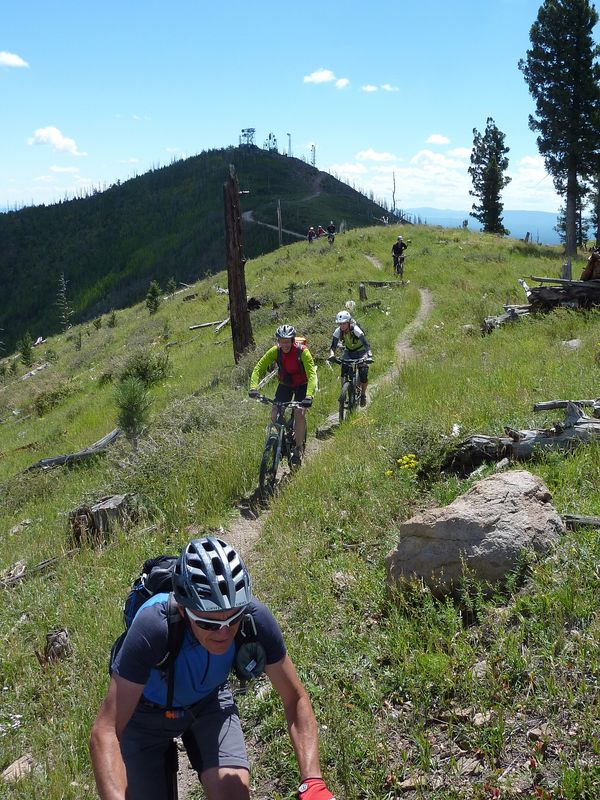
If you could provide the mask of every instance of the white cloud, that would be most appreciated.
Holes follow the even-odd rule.
[[[369,84],[361,86],[362,90],[363,91],[369,93],[376,92],[378,91],[378,87],[374,85],[370,84]]]
[[[55,177],[54,176],[46,175],[42,175],[34,178],[33,179],[34,182],[39,183],[50,183],[55,181]]]
[[[388,152],[378,152],[370,148],[356,154],[356,159],[360,161],[374,161],[378,162],[387,161],[392,161],[396,160],[396,156]]]
[[[328,171],[333,174],[339,175],[344,180],[350,180],[359,175],[364,175],[368,173],[367,167],[362,164],[347,162],[342,164],[333,164],[328,167]]]
[[[455,156],[456,158],[469,159],[472,151],[471,148],[458,147],[448,150],[448,155]]]
[[[53,165],[49,168],[51,172],[58,173],[78,173],[80,168],[76,167],[64,167]]]
[[[304,76],[303,83],[324,83],[334,81],[336,80],[335,74],[331,70],[322,68],[318,70],[313,72],[309,75]]]
[[[15,54],[5,51],[0,51],[0,66],[10,67],[15,68],[20,68],[29,67],[29,64],[19,56]]]
[[[349,84],[350,83],[349,79],[345,78],[341,78],[341,79],[336,80],[336,88],[341,89],[346,88]]]
[[[551,176],[547,173],[543,159],[540,155],[523,157],[517,163],[515,171],[509,167],[507,174],[512,180],[502,192],[504,207],[519,210],[544,210],[552,212],[557,211],[561,204],[561,199],[557,196]]]
[[[400,88],[390,85],[392,84],[387,83],[381,85],[381,89],[387,92],[398,92]]]
[[[445,145],[450,143],[450,139],[444,135],[438,134],[432,134],[427,138],[426,143],[427,144]]]
[[[64,136],[59,129],[53,126],[48,127],[37,129],[32,136],[26,142],[31,145],[51,145],[55,151],[66,152],[78,156],[83,156],[88,154],[78,151],[75,140]]]

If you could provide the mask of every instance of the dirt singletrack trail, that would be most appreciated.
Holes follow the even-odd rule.
[[[371,390],[375,391],[395,378],[404,364],[416,357],[416,352],[412,346],[411,339],[415,331],[423,325],[433,308],[433,300],[429,290],[421,288],[419,292],[421,301],[419,309],[413,321],[402,330],[395,344],[396,365],[371,386]],[[229,527],[224,532],[224,537],[243,557],[251,572],[254,559],[253,551],[269,512],[265,509],[253,518],[248,518],[241,513],[234,516]],[[198,778],[188,761],[185,751],[180,751],[178,780],[180,800],[187,800],[198,787]],[[305,460],[313,459],[332,439],[324,440],[311,437],[307,442],[305,453]]]

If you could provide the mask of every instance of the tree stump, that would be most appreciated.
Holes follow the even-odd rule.
[[[105,497],[91,506],[81,506],[70,513],[69,518],[72,543],[76,546],[80,546],[86,543],[96,547],[105,545],[116,527],[126,527],[135,516],[133,496],[128,494]]]

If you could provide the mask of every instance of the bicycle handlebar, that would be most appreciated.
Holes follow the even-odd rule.
[[[278,406],[284,408],[307,408],[304,406],[302,401],[290,401],[286,402],[276,401],[264,395],[260,395],[254,399],[264,404],[268,404]]]
[[[359,364],[363,363],[370,364],[374,362],[374,358],[370,357],[364,356],[359,359],[341,359],[336,356],[328,357],[327,361],[336,363],[341,365],[346,364]]]

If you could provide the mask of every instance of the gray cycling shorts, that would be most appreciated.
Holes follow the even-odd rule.
[[[169,762],[170,747],[174,738],[181,736],[192,766],[200,776],[204,770],[215,767],[249,768],[245,745],[237,708],[229,688],[223,687],[188,710],[176,710],[176,718],[166,718],[164,711],[142,700],[125,728],[120,743],[122,756],[126,767],[128,785],[127,800],[168,800],[170,782],[172,778],[172,766]]]

